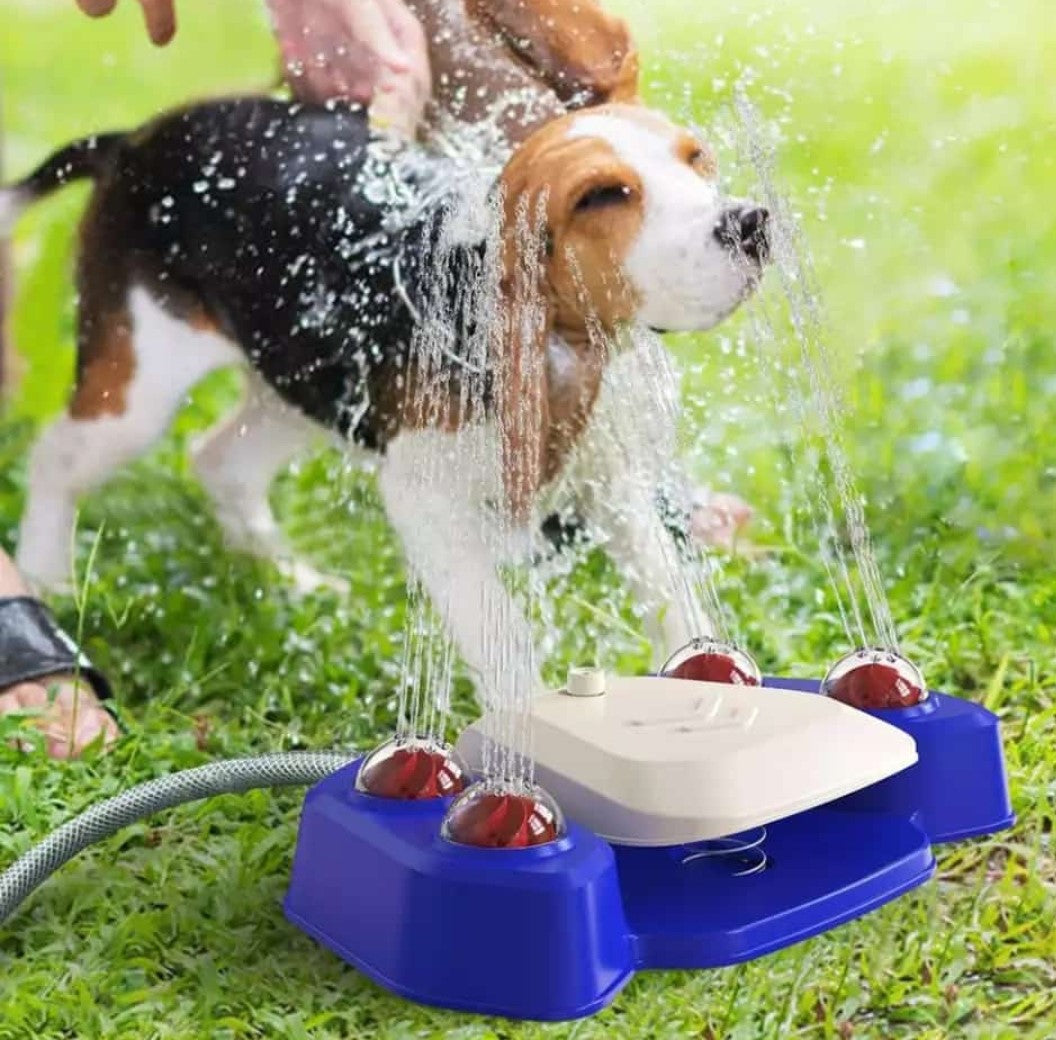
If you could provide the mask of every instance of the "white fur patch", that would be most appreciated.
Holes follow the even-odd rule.
[[[714,234],[722,214],[736,202],[722,195],[715,180],[703,176],[675,154],[675,128],[653,128],[634,119],[611,113],[588,114],[576,119],[569,133],[573,137],[590,137],[605,141],[622,161],[637,171],[643,184],[643,224],[625,260],[625,271],[641,297],[638,319],[644,324],[663,330],[700,331],[714,326],[736,308],[753,286],[752,272],[734,260]]]
[[[106,481],[119,468],[142,454],[161,436],[195,384],[213,369],[241,360],[241,351],[216,333],[198,331],[165,312],[144,288],[131,291],[129,307],[132,322],[135,368],[130,384],[124,389],[126,406],[122,414],[77,420],[65,414],[47,428],[32,449],[29,463],[26,506],[23,513],[18,550],[18,565],[40,587],[62,587],[72,573],[71,534],[79,496]]]
[[[0,238],[6,238],[11,234],[18,219],[28,202],[25,193],[17,189],[16,188],[0,189]]]

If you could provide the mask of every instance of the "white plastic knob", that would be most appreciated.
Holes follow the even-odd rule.
[[[566,686],[564,692],[569,695],[580,697],[592,697],[605,694],[606,680],[604,669],[594,667],[571,667],[568,672]]]

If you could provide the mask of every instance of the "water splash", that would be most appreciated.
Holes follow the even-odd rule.
[[[488,281],[482,277],[488,262],[487,245],[482,252],[473,248],[479,237],[467,217],[466,206],[480,195],[480,182],[465,178],[463,188],[438,209],[437,225],[430,241],[429,272],[415,300],[404,298],[417,321],[406,372],[405,421],[421,430],[480,426],[490,388],[486,376],[486,347],[466,318],[486,303],[476,297],[487,291]],[[408,581],[408,605],[398,703],[397,735],[405,740],[418,736],[439,740],[443,735],[451,705],[454,676],[455,652],[442,618],[455,607],[448,598],[435,602],[413,572]],[[460,443],[472,456],[453,466],[453,450],[448,438],[440,434],[428,440],[411,477],[412,488],[424,499],[438,489],[467,502],[473,497],[472,474],[482,470],[477,438],[463,438]],[[473,529],[453,518],[448,530],[427,533],[472,552]]]
[[[774,153],[768,142],[764,123],[742,86],[735,93],[735,110],[739,124],[740,146],[758,180],[758,190],[771,215],[771,244],[774,266],[792,325],[807,387],[794,386],[805,449],[817,451],[817,457],[806,459],[814,484],[814,507],[821,536],[821,554],[834,589],[846,632],[863,646],[873,642],[897,650],[897,636],[866,522],[863,496],[857,487],[840,434],[840,420],[847,410],[831,374],[834,370],[831,352],[825,338],[825,322],[811,258],[789,206],[776,184]],[[774,342],[777,336],[774,316],[763,300],[753,305],[753,325],[761,341]],[[848,538],[875,639],[869,641],[857,590],[841,544],[841,519]],[[825,468],[831,473],[839,506],[838,511],[825,485]],[[817,449],[811,449],[811,430],[816,431]],[[846,603],[840,595],[841,584],[846,593]]]

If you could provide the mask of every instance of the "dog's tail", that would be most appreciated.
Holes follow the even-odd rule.
[[[119,131],[87,137],[69,144],[51,156],[20,182],[0,189],[0,239],[6,237],[25,208],[37,200],[76,180],[98,177],[105,170],[127,135]]]

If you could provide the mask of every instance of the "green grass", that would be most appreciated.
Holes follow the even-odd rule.
[[[754,964],[718,972],[639,975],[607,1012],[580,1024],[545,1027],[463,1017],[416,1007],[389,996],[288,927],[278,911],[295,834],[297,793],[261,794],[191,807],[136,827],[62,871],[0,935],[0,1038],[399,1037],[1012,1038],[1056,1036],[1056,870],[1051,847],[1056,766],[1056,445],[1056,219],[1053,139],[1055,25],[1045,0],[843,3],[831,0],[692,5],[683,0],[624,3],[645,52],[650,95],[660,106],[718,131],[730,128],[731,85],[746,68],[753,71],[752,97],[778,126],[781,182],[801,213],[824,293],[847,406],[845,441],[862,484],[882,570],[904,642],[934,684],[987,704],[1002,715],[1018,826],[997,838],[940,850],[939,881],[859,922]],[[283,479],[275,498],[298,543],[351,580],[353,596],[294,599],[269,566],[227,554],[186,464],[186,440],[232,399],[227,378],[205,387],[161,448],[85,503],[79,537],[82,562],[99,542],[84,618],[88,649],[117,681],[133,733],[113,755],[62,766],[0,746],[0,862],[80,808],[133,782],[222,756],[280,747],[369,746],[391,727],[404,611],[400,558],[369,482],[322,455]],[[266,30],[253,5],[184,0],[181,40],[162,55],[143,44],[134,3],[106,24],[81,20],[66,1],[0,0],[5,171],[15,176],[74,134],[130,123],[184,97],[267,85],[274,70]],[[815,675],[844,642],[787,452],[790,421],[769,410],[778,381],[759,363],[745,315],[708,336],[672,341],[687,370],[687,446],[702,476],[746,494],[760,510],[757,538],[774,550],[760,561],[725,565],[720,583],[740,630],[770,669]],[[29,372],[0,436],[0,522],[12,543],[31,425],[61,406],[71,362],[71,227],[84,195],[73,190],[30,213],[19,228],[16,332]],[[569,654],[590,649],[585,609],[573,595],[559,607]],[[642,647],[615,627],[595,637],[609,663],[640,666]],[[595,559],[575,583],[580,595],[615,597],[612,574]],[[76,605],[58,601],[60,617],[75,628]],[[471,709],[462,685],[459,717]]]

